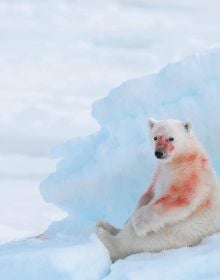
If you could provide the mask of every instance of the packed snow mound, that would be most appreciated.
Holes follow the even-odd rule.
[[[89,241],[77,245],[63,242],[60,244],[57,242],[52,241],[44,242],[36,240],[30,240],[22,242],[1,247],[0,254],[0,271],[1,279],[8,280],[36,280],[40,279],[45,280],[99,280],[109,273],[111,262],[107,250],[94,234]]]
[[[219,264],[220,248],[220,234],[219,233],[203,240],[199,246],[165,251],[158,253],[145,253],[132,255],[125,259],[119,260],[112,265],[107,250],[95,235],[88,241],[77,245],[70,242],[57,242],[57,240],[52,240],[45,243],[38,240],[31,240],[21,243],[2,246],[0,252],[0,271],[1,279],[8,280],[36,280],[40,279],[45,280],[99,280],[103,279],[110,280],[141,280],[152,279],[159,280],[163,279],[170,280],[182,279],[180,280],[197,279],[220,279],[220,268]]]
[[[157,74],[127,81],[120,86],[112,90],[108,96],[96,102],[93,106],[92,114],[101,127],[99,131],[86,137],[74,139],[61,146],[57,151],[57,156],[62,158],[55,173],[51,174],[41,185],[41,192],[45,200],[58,206],[67,212],[70,216],[61,222],[53,224],[47,232],[57,232],[65,234],[82,233],[90,232],[94,226],[96,221],[100,219],[106,219],[119,227],[131,212],[138,198],[145,188],[151,178],[155,162],[149,141],[146,121],[150,117],[161,119],[173,118],[192,121],[194,131],[207,150],[218,171],[220,156],[219,150],[220,134],[219,104],[220,100],[220,50],[213,50],[206,53],[188,58],[178,63],[169,65]]]

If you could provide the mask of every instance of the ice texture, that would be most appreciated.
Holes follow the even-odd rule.
[[[155,161],[148,137],[147,120],[150,117],[161,119],[173,118],[192,121],[194,131],[207,150],[218,172],[220,155],[219,151],[220,133],[219,103],[220,99],[220,50],[215,49],[205,53],[187,58],[180,62],[168,65],[158,73],[127,81],[111,91],[108,96],[95,102],[92,109],[92,114],[99,124],[100,128],[97,132],[89,136],[70,140],[57,149],[57,156],[62,159],[57,166],[56,172],[50,175],[41,185],[40,189],[45,200],[58,206],[68,213],[68,217],[61,222],[55,223],[48,229],[48,233],[55,233],[71,235],[91,232],[94,228],[95,222],[100,219],[105,219],[119,226],[127,219],[140,195],[149,183],[155,165]]]

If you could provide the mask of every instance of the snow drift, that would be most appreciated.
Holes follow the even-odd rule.
[[[59,242],[56,240],[51,240],[47,242],[42,242],[38,240],[29,240],[18,243],[2,246],[0,252],[0,271],[1,279],[8,280],[36,280],[40,279],[45,280],[97,280],[102,279],[105,275],[109,273],[111,263],[106,249],[96,236],[92,236],[91,239],[80,244],[73,244],[69,242]]]

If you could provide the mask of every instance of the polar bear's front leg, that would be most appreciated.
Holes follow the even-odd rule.
[[[132,216],[132,225],[134,229],[136,234],[139,236],[143,236],[147,234],[148,232],[153,231],[157,231],[162,225],[161,221],[160,220],[160,216],[154,211],[150,205],[148,205],[140,208],[136,211],[134,213]]]
[[[153,196],[153,183],[152,183],[147,190],[141,197],[138,202],[135,208],[135,210],[136,210],[143,206],[148,204],[151,200]]]
[[[189,217],[203,201],[207,194],[206,188],[200,185],[199,192],[195,189],[195,191],[191,193],[187,189],[185,190],[175,188],[175,194],[171,187],[171,191],[166,194],[148,205],[142,207],[136,210],[132,216],[132,224],[135,231],[138,236],[142,236],[146,234],[151,231],[157,231],[162,228],[167,224],[174,224]],[[189,187],[193,188],[192,186]]]
[[[147,233],[151,231],[156,231],[161,228],[166,224],[173,224],[180,221],[185,219],[190,216],[208,195],[208,188],[206,185],[200,184],[198,170],[189,170],[187,174],[184,179],[173,183],[168,187],[167,191],[155,200],[151,200],[151,202],[147,205],[143,206],[136,210],[132,216],[132,224],[135,231],[138,236],[142,236]]]

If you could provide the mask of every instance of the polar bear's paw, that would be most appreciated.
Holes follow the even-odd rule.
[[[118,250],[115,237],[111,234],[105,229],[101,227],[97,227],[97,231],[96,232],[98,237],[102,242],[107,249],[109,253],[111,260],[114,261],[118,259]]]
[[[102,221],[98,221],[96,224],[97,229],[98,228],[102,228],[108,231],[110,234],[115,235],[119,233],[120,231],[121,230],[117,228],[112,225],[106,221],[100,220]]]
[[[102,227],[97,227],[96,230],[97,235],[104,244],[106,244],[110,243],[113,236],[105,229]]]

